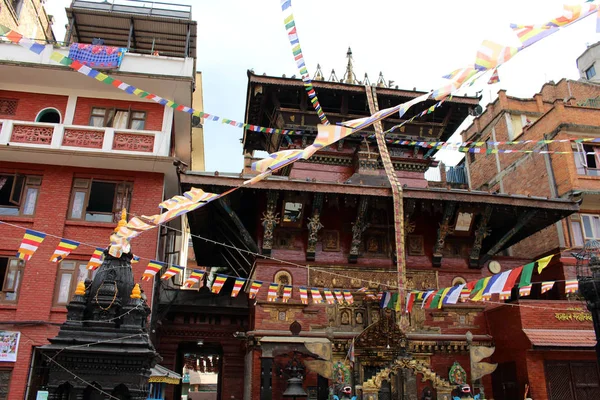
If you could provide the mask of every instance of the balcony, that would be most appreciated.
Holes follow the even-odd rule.
[[[139,131],[127,129],[100,128],[85,126],[43,123],[7,120],[0,119],[0,146],[21,147],[41,150],[45,149],[74,151],[83,153],[88,152],[100,152],[118,155],[122,154],[131,155],[169,157],[170,136],[160,131]]]
[[[117,72],[121,74],[151,75],[164,77],[183,78],[187,78],[191,80],[195,75],[193,58],[187,58],[149,55],[127,52],[123,58],[120,68],[110,73]],[[49,58],[53,51],[55,51],[65,56],[69,55],[69,47],[55,47],[55,45],[47,44],[41,54],[37,54],[20,46],[4,41],[0,40],[0,64],[6,63],[29,64],[29,66],[45,66],[63,69],[69,72],[70,68],[59,64]]]

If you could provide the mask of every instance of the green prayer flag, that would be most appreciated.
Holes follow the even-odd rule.
[[[431,303],[429,308],[432,309],[436,309],[438,308],[441,296],[442,293],[438,291],[438,292],[434,297]]]
[[[396,304],[398,301],[398,293],[393,293],[391,297],[391,299],[388,304],[386,308],[394,310]]]
[[[533,271],[535,266],[535,262],[533,262],[523,266],[521,277],[519,284],[519,288],[530,285],[531,283],[531,279]]]

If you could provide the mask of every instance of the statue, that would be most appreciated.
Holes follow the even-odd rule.
[[[352,396],[352,390],[351,386],[347,385],[344,385],[339,392],[341,394],[341,398],[336,395],[332,396],[334,400],[356,400],[356,396]]]
[[[268,209],[263,215],[262,221],[262,225],[264,229],[263,244],[263,249],[271,249],[273,244],[273,234],[274,228],[278,225],[280,220],[278,216],[279,214],[274,212],[272,209]]]
[[[307,252],[311,253],[315,253],[315,248],[318,238],[318,231],[324,227],[320,222],[320,215],[318,211],[315,211],[314,215],[306,220],[308,220],[307,228],[308,226],[308,243]]]
[[[370,237],[368,242],[367,251],[373,253],[378,253],[379,251],[379,245],[376,238],[374,237]]]
[[[457,395],[453,395],[453,396],[452,400],[479,400],[480,398],[480,394],[473,396],[470,386],[466,384],[461,384],[463,385],[458,385],[456,389]]]
[[[359,324],[363,324],[363,314],[360,312],[359,311],[356,315],[356,323]]]
[[[433,394],[431,388],[427,387],[422,392],[421,400],[433,400]]]
[[[350,324],[350,319],[349,314],[347,311],[343,311],[341,315],[341,323],[342,325],[346,325]]]

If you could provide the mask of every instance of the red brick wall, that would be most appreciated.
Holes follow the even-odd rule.
[[[135,214],[152,214],[156,212],[158,203],[162,200],[163,186],[163,178],[162,174],[124,171],[96,170],[46,165],[3,163],[0,167],[0,172],[12,172],[33,173],[42,175],[42,182],[34,217],[0,217],[0,220],[66,238],[101,247],[107,245],[109,236],[114,228],[114,224],[66,221],[69,204],[72,181],[75,175],[103,176],[134,181],[134,188],[129,212]],[[26,264],[17,304],[13,305],[0,305],[0,321],[30,321],[34,320],[49,321],[61,323],[66,318],[65,307],[52,307],[56,282],[58,264],[48,261],[60,239],[52,237],[46,237],[38,250]],[[46,338],[55,336],[58,327],[40,326],[27,328],[6,326],[6,329],[20,330],[28,336],[22,338],[18,353],[18,359],[14,366],[10,387],[11,398],[23,398],[27,379],[32,347],[47,344]],[[22,229],[0,224],[0,254],[12,256],[16,253],[24,233]],[[157,236],[154,230],[138,237],[132,241],[132,249],[136,255],[148,259],[156,257]],[[81,244],[68,258],[88,261],[94,249]],[[133,267],[136,280],[141,276],[147,262],[142,261]],[[152,284],[145,282],[142,287],[151,303]]]
[[[68,98],[68,96],[64,96],[45,94],[41,94],[24,92],[0,90],[0,98],[18,99],[18,105],[16,111],[16,115],[6,115],[0,114],[0,119],[7,119],[25,121],[34,121],[38,113],[43,109],[49,107],[53,107],[59,110],[62,119],[64,120]]]
[[[92,107],[113,108],[117,108],[128,109],[129,107],[133,110],[146,112],[146,117],[145,130],[161,131],[162,127],[164,108],[163,106],[155,103],[149,103],[129,101],[123,101],[107,99],[103,99],[79,97],[77,102],[73,125],[88,125]]]

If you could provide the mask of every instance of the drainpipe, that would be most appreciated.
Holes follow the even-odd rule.
[[[552,198],[558,198],[558,189],[557,185],[553,171],[551,158],[549,153],[544,153],[544,159],[548,177],[550,192]],[[565,238],[563,229],[562,220],[555,223],[558,234],[559,244],[560,248],[565,248]],[[549,149],[547,143],[542,147],[546,152]],[[544,133],[544,139],[547,140],[547,135]]]

